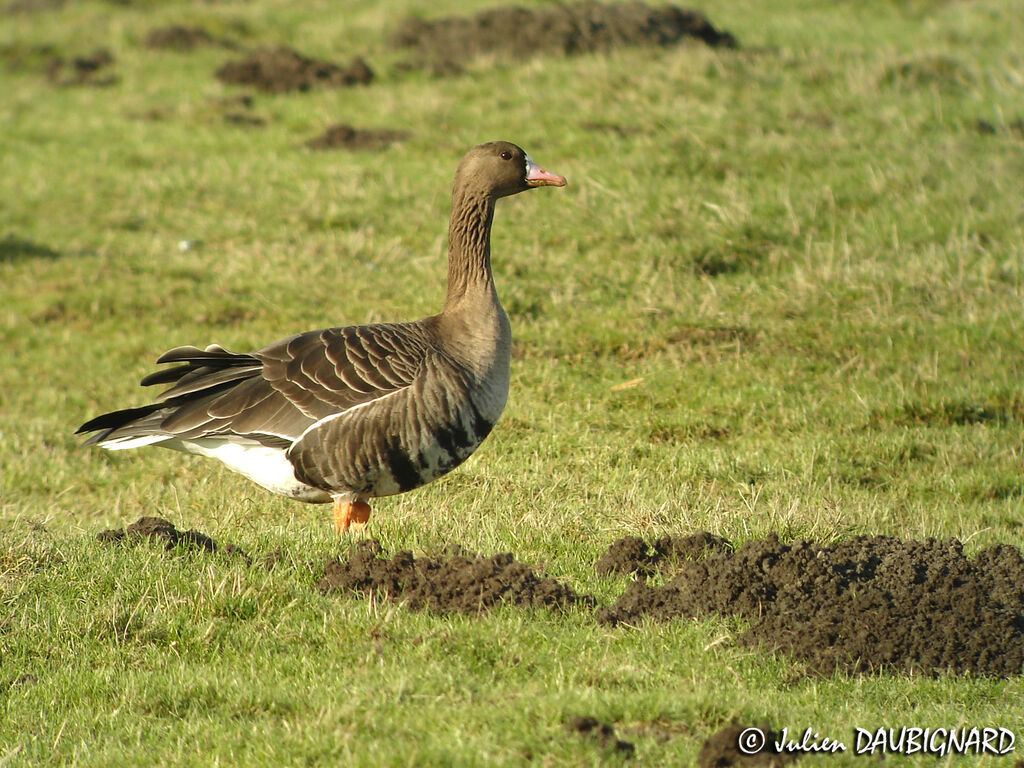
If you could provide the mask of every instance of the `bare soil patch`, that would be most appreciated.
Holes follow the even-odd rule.
[[[958,540],[904,540],[883,536],[862,536],[825,546],[809,540],[784,544],[773,534],[734,549],[727,540],[702,531],[686,536],[664,536],[651,541],[629,536],[614,542],[594,565],[598,575],[633,578],[614,605],[597,607],[594,597],[538,572],[506,552],[485,557],[452,544],[438,556],[414,556],[406,550],[389,556],[377,540],[358,541],[344,560],[329,559],[317,588],[324,593],[378,598],[438,614],[479,615],[498,605],[567,609],[576,605],[593,610],[596,621],[609,626],[717,615],[742,617],[750,626],[736,640],[742,646],[791,655],[809,671],[823,673],[958,674],[1009,678],[1024,673],[1024,557],[1016,547],[996,544],[968,558]],[[250,565],[253,559],[232,544],[222,545],[197,530],[180,531],[163,518],[144,517],[126,528],[104,531],[96,537],[106,543],[156,541],[168,548],[239,554]],[[279,564],[280,552],[264,557],[267,569]]]
[[[408,551],[399,552],[389,559],[378,540],[366,540],[355,545],[346,561],[330,560],[318,588],[325,593],[354,593],[360,596],[374,595],[385,600],[404,603],[410,608],[440,614],[479,614],[500,604],[530,607],[567,608],[574,605],[594,606],[592,596],[578,594],[571,588],[551,578],[539,576],[530,566],[515,560],[511,554],[505,553],[482,557],[454,545],[438,558],[424,557],[416,558]]]
[[[697,11],[671,6],[652,7],[640,2],[604,3],[588,2],[534,9],[506,6],[489,9],[470,17],[450,16],[429,20],[410,18],[401,23],[390,40],[391,46],[411,52],[409,66],[431,70],[438,74],[460,72],[463,64],[483,54],[522,59],[541,54],[571,55],[605,51],[624,46],[671,46],[687,39],[696,39],[714,47],[736,47],[736,40],[730,33],[716,29],[706,17]]]
[[[203,46],[217,46],[236,49],[237,45],[233,41],[213,35],[201,27],[192,25],[171,25],[153,29],[145,36],[144,45],[149,48],[187,52]]]
[[[374,73],[364,59],[356,56],[344,67],[331,62],[305,57],[289,47],[283,47],[257,49],[245,58],[225,63],[215,73],[216,77],[227,84],[250,85],[264,91],[274,93],[293,91],[306,91],[316,87],[342,87],[366,84],[372,81]]]
[[[318,150],[338,149],[369,150],[381,150],[410,136],[409,131],[381,129],[360,129],[348,124],[342,124],[330,125],[322,134],[306,142],[307,147]]]
[[[213,553],[218,551],[241,556],[251,565],[251,560],[243,550],[231,544],[219,546],[215,540],[195,529],[180,531],[170,522],[163,518],[151,516],[142,516],[134,523],[123,529],[110,529],[100,532],[96,537],[99,541],[110,544],[126,543],[133,544],[149,541],[163,542],[165,550],[171,550],[179,547]]]
[[[247,127],[262,127],[266,125],[267,121],[265,117],[248,113],[243,111],[227,111],[222,115],[225,122],[233,125]]]
[[[115,60],[112,54],[106,49],[100,48],[90,54],[77,56],[67,59],[60,55],[54,56],[45,64],[45,71],[48,79],[55,85],[63,87],[85,85],[104,87],[118,83],[119,77],[109,71]]]
[[[578,716],[570,719],[566,724],[567,730],[595,743],[604,750],[615,753],[621,757],[631,757],[635,751],[635,744],[618,739],[614,727],[589,716]]]
[[[1007,121],[1004,125],[998,125],[988,120],[982,119],[978,119],[974,121],[973,126],[976,132],[983,135],[995,135],[1004,133],[1016,139],[1024,139],[1024,118],[1019,117]]]
[[[708,554],[732,552],[732,545],[724,538],[705,532],[698,532],[687,536],[665,536],[655,539],[649,544],[640,537],[631,536],[616,540],[595,564],[595,570],[600,577],[619,574],[649,576],[666,567],[675,567],[683,560],[697,560]]]
[[[664,586],[651,586],[644,581],[634,581],[614,605],[597,609],[596,620],[609,625],[634,623],[648,617],[658,620],[713,615],[737,615],[751,622],[750,628],[738,638],[741,645],[789,653],[817,672],[955,674],[1002,677],[1018,676],[1024,668],[1024,559],[1018,549],[1003,544],[989,547],[968,560],[958,540],[905,541],[885,536],[862,536],[824,547],[808,540],[786,545],[773,536],[749,542],[734,551],[724,548],[705,552],[701,560],[683,560]],[[628,549],[649,570],[644,554],[635,543],[616,542],[600,562]]]
[[[217,544],[213,539],[196,530],[178,531],[174,525],[163,518],[149,516],[145,516],[123,529],[110,529],[97,534],[97,540],[107,543],[139,541],[145,539],[155,539],[164,541],[168,550],[180,545],[212,552],[217,551]]]

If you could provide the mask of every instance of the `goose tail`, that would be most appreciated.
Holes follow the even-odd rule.
[[[159,430],[164,415],[160,412],[164,406],[157,403],[145,406],[125,409],[107,413],[92,419],[83,424],[77,429],[75,434],[95,433],[86,440],[84,445],[98,445],[111,450],[120,450],[145,446],[168,439],[171,435]]]
[[[231,353],[218,345],[210,345],[205,349],[189,346],[178,347],[165,353],[157,360],[157,364],[176,363],[180,365],[150,373],[141,380],[142,387],[165,383],[171,385],[156,398],[157,402],[139,407],[123,409],[101,415],[86,422],[76,430],[76,434],[96,432],[85,441],[84,445],[97,445],[112,450],[131,449],[162,442],[177,436],[163,427],[164,421],[182,405],[214,395],[258,373],[261,367],[260,361],[251,355]]]

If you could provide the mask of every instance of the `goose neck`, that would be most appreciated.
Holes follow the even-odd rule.
[[[475,195],[465,190],[455,190],[449,227],[448,291],[445,308],[451,308],[463,298],[483,292],[493,293],[493,281],[490,263],[490,235],[494,212],[494,201],[490,196],[479,194]]]

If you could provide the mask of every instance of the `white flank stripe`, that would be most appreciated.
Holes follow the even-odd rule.
[[[117,438],[112,440],[99,443],[101,447],[112,451],[138,448],[169,440],[170,435],[146,435],[144,436]]]
[[[331,421],[360,409],[376,403],[405,391],[409,385],[407,385],[399,389],[387,393],[372,400],[362,403],[340,412],[329,415],[315,422],[305,429],[301,435],[293,441],[296,443],[300,442],[306,435]]]

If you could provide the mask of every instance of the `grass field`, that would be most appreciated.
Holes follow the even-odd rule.
[[[507,551],[607,603],[624,585],[595,576],[593,560],[618,537],[708,530],[739,543],[771,533],[829,541],[861,533],[962,539],[970,552],[997,542],[1024,546],[1024,312],[1024,10],[1016,0],[712,1],[700,9],[740,41],[736,51],[694,44],[512,62],[488,57],[447,78],[404,69],[386,37],[407,14],[472,13],[494,2],[228,2],[79,2],[0,14],[0,765],[598,765],[625,759],[565,729],[572,715],[594,715],[636,746],[632,765],[692,765],[705,737],[732,721],[813,730],[849,742],[854,727],[1007,726],[1024,739],[1022,680],[801,674],[799,665],[737,647],[735,622],[710,620],[600,628],[584,607],[562,613],[504,608],[481,618],[441,617],[315,591],[325,559],[351,546],[334,535],[327,508],[278,499],[207,461],[157,450],[117,453],[81,448],[74,428],[99,412],[147,402],[137,383],[166,348],[215,342],[241,352],[317,326],[423,317],[441,306],[450,177],[462,152],[485,139],[512,139],[571,185],[501,201],[493,237],[495,275],[516,336],[510,404],[494,433],[465,467],[423,490],[377,502],[369,531],[391,551],[434,552],[452,541],[482,553]],[[236,53],[213,45],[185,53],[144,47],[147,32],[172,23],[193,23],[245,45],[287,44],[307,55],[343,61],[360,52],[378,72],[370,86],[254,96],[248,108],[212,72]],[[155,514],[260,555],[281,549],[283,560],[271,571],[226,555],[101,546],[93,534]],[[333,122],[412,131],[411,137],[381,152],[313,152],[302,145]],[[100,46],[112,52],[114,84],[56,86],[44,74],[49,57],[87,55]],[[889,758],[886,764],[934,765],[921,756]],[[873,764],[847,753],[828,764]]]

